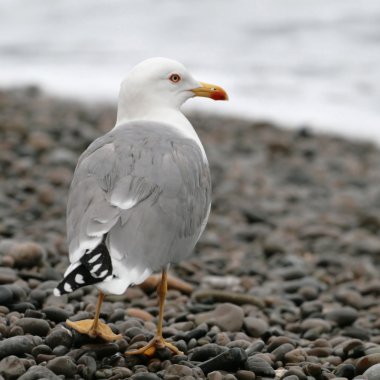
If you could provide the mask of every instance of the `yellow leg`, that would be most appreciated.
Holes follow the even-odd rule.
[[[90,319],[73,322],[69,320],[66,320],[66,324],[78,332],[82,334],[86,334],[93,338],[99,337],[107,341],[112,341],[117,340],[123,337],[119,334],[114,334],[109,326],[99,320],[100,312],[102,303],[104,298],[104,294],[100,291],[96,307],[95,315],[93,320]]]
[[[162,275],[161,282],[158,289],[159,303],[159,316],[157,326],[157,331],[154,338],[146,345],[140,349],[128,351],[125,353],[128,355],[138,355],[142,354],[150,357],[154,355],[157,349],[167,347],[176,355],[183,354],[177,347],[170,343],[165,341],[162,335],[163,317],[164,311],[164,307],[167,291],[167,270],[166,268],[162,270]]]

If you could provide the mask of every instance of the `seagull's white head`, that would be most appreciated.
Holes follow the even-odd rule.
[[[132,119],[136,117],[142,117],[144,113],[159,109],[179,109],[182,104],[190,98],[197,96],[208,97],[215,100],[228,100],[227,93],[220,87],[195,80],[186,68],[180,62],[165,58],[152,58],[144,61],[139,64],[132,69],[126,79],[122,82],[119,96],[118,117],[119,120],[122,113],[123,119]]]

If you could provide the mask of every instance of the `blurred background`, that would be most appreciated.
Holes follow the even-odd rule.
[[[380,2],[376,0],[260,0],[217,0],[182,2],[166,0],[96,0],[58,0],[48,3],[43,0],[0,0],[0,87],[36,84],[51,93],[89,101],[97,100],[116,101],[119,84],[129,69],[142,60],[154,56],[164,56],[179,60],[187,66],[199,80],[219,84],[226,88],[230,95],[230,104],[210,104],[206,102],[191,102],[185,107],[235,114],[245,118],[267,119],[288,126],[308,126],[316,129],[360,138],[380,140]]]

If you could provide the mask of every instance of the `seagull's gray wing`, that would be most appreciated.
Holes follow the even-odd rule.
[[[76,169],[70,190],[67,212],[67,227],[70,258],[71,263],[78,261],[86,250],[92,250],[101,242],[105,233],[112,237],[110,256],[121,261],[130,252],[138,253],[150,238],[153,247],[146,246],[140,256],[146,256],[148,248],[152,248],[151,255],[155,254],[154,250],[161,251],[177,248],[179,241],[191,241],[189,247],[194,245],[203,227],[210,204],[210,177],[207,164],[203,159],[201,151],[195,142],[179,135],[170,127],[163,124],[148,122],[131,122],[112,131],[94,142],[81,156]],[[132,247],[129,251],[125,248]]]

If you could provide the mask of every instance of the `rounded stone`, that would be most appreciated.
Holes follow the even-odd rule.
[[[0,304],[2,305],[6,305],[12,303],[13,299],[13,293],[9,287],[5,285],[0,285]]]
[[[19,243],[14,245],[10,251],[10,256],[12,256],[15,262],[15,267],[32,267],[40,264],[45,254],[43,247],[36,243],[32,242],[25,242]]]
[[[329,320],[334,321],[338,326],[342,327],[351,325],[358,317],[358,311],[355,309],[351,307],[347,306],[339,308],[330,311],[326,313],[326,319]]]
[[[0,342],[0,358],[12,355],[18,356],[22,356],[26,353],[30,353],[35,345],[34,341],[27,336],[13,336],[15,337],[8,338]]]
[[[41,366],[33,366],[28,369],[26,373],[25,373],[17,379],[20,380],[37,380],[41,379],[48,380],[61,380],[61,377],[56,376],[52,371],[45,367]]]
[[[361,374],[363,373],[369,368],[375,365],[380,363],[380,353],[373,353],[375,354],[370,354],[363,357],[358,360],[356,364],[357,374]]]
[[[65,322],[70,316],[68,312],[60,308],[52,306],[43,309],[42,312],[45,313],[46,317],[56,323]]]
[[[256,378],[255,374],[253,372],[245,370],[240,370],[235,373],[236,380],[255,380]]]
[[[25,371],[25,367],[23,363],[17,356],[12,355],[2,359],[0,362],[0,373],[5,379],[6,380],[15,380],[19,378]]]
[[[71,377],[75,375],[77,371],[77,368],[75,364],[71,358],[67,356],[60,356],[62,357],[57,357],[49,361],[46,367],[56,374],[59,375],[63,375],[67,377]]]
[[[184,365],[177,364],[173,364],[166,368],[164,376],[164,380],[179,380],[187,376],[192,376],[192,369]]]
[[[34,318],[22,318],[17,321],[17,325],[21,327],[24,331],[26,333],[33,334],[31,335],[45,336],[47,335],[50,329],[49,323],[46,320]]]
[[[195,317],[195,322],[199,325],[205,322],[208,324],[213,324],[219,327],[223,331],[240,331],[243,324],[244,314],[243,310],[239,306],[232,304],[228,303],[224,303],[218,305],[215,309],[209,312],[197,314]]]
[[[362,374],[367,377],[368,380],[379,380],[380,378],[380,363],[378,364],[376,364],[368,368],[368,369]]]
[[[273,368],[263,359],[257,356],[249,356],[247,360],[245,365],[246,369],[255,373],[255,375],[260,376],[274,377],[275,376],[275,372]]]
[[[269,327],[268,323],[263,319],[259,318],[251,317],[247,317],[245,318],[244,319],[244,328],[249,336],[256,338],[258,338],[264,335],[267,331]]]
[[[58,346],[62,345],[69,348],[71,347],[73,342],[73,338],[69,331],[68,331],[64,329],[61,329],[53,331],[46,337],[46,339],[45,343],[50,347],[53,349]]]

